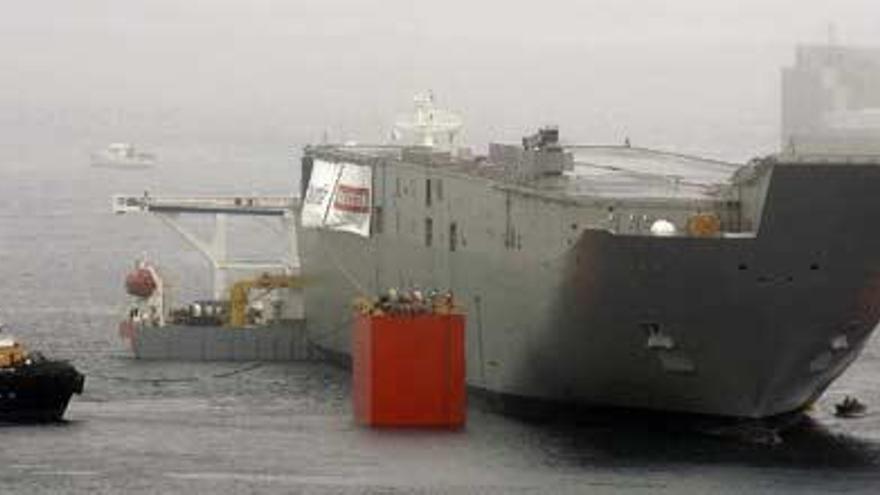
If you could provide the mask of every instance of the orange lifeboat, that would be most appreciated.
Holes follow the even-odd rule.
[[[721,224],[719,217],[713,213],[697,213],[689,218],[687,225],[688,232],[693,236],[698,237],[714,237],[720,234]]]
[[[156,281],[151,271],[146,268],[138,268],[126,276],[125,283],[125,287],[128,294],[138,297],[147,298],[153,294],[157,287]]]

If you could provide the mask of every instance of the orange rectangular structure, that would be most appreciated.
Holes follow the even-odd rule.
[[[383,315],[375,316],[359,314],[356,319],[352,342],[353,372],[353,397],[355,417],[360,423],[373,426],[395,426],[462,427],[465,422],[465,372],[464,315],[458,314]]]

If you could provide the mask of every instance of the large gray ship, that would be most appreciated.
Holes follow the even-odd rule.
[[[880,318],[880,157],[782,153],[738,165],[630,146],[576,146],[563,144],[557,129],[545,128],[515,144],[491,144],[484,156],[441,148],[428,128],[423,143],[415,146],[319,145],[306,147],[302,161],[303,224],[310,204],[324,211],[319,223],[335,213],[367,215],[357,228],[339,228],[345,221],[299,230],[300,252],[305,277],[311,282],[304,292],[310,338],[318,348],[341,357],[348,354],[353,298],[393,287],[451,288],[467,315],[467,380],[470,387],[504,397],[750,418],[762,418],[801,410],[811,404],[857,358]],[[346,177],[368,177],[367,183],[344,185]]]

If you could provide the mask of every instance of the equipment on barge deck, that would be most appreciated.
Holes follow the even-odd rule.
[[[229,299],[198,300],[166,312],[166,289],[158,268],[150,262],[141,261],[135,273],[148,273],[155,286],[148,297],[143,297],[144,291],[128,291],[132,296],[127,318],[120,323],[119,330],[120,336],[127,341],[136,357],[146,359],[261,361],[298,360],[308,358],[308,348],[299,296],[291,291],[298,291],[302,284],[299,278],[291,275],[267,274],[236,282],[230,288]],[[131,273],[125,280],[132,280]]]
[[[266,321],[264,309],[251,304],[255,301],[260,301],[276,289],[283,289],[302,288],[301,278],[289,275],[274,275],[266,273],[256,278],[239,281],[233,284],[230,290],[230,307],[229,326],[239,327]],[[263,292],[255,299],[250,298],[251,290],[259,290]],[[281,319],[280,314],[273,319]]]
[[[280,290],[303,288],[302,278],[292,275],[264,273],[256,277],[237,281],[230,287],[227,299],[195,301],[183,307],[171,309],[166,316],[165,283],[156,266],[148,261],[143,260],[137,263],[137,268],[125,277],[125,287],[132,300],[128,319],[135,323],[156,327],[163,327],[168,320],[173,324],[196,326],[222,326],[239,329],[251,326],[265,326],[288,319],[285,314],[287,302],[284,297],[278,297],[276,292]]]

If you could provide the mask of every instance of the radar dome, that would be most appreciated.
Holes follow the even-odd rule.
[[[651,234],[657,236],[661,236],[665,237],[672,236],[676,235],[677,231],[675,225],[671,222],[665,219],[659,219],[652,223],[650,230]]]

